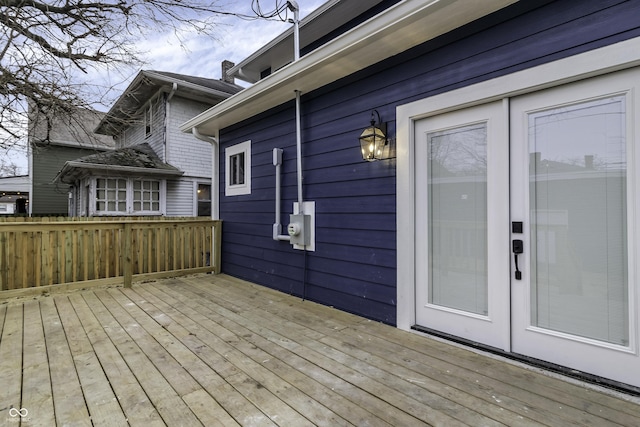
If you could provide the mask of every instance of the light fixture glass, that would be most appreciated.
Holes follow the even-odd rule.
[[[361,150],[363,160],[370,161],[378,160],[383,158],[383,153],[386,142],[386,136],[384,130],[382,129],[383,125],[381,122],[379,114],[376,110],[373,109],[369,128],[368,126],[359,137]],[[376,114],[377,116],[377,124],[376,121]]]

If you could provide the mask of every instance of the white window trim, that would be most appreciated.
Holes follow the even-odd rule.
[[[415,323],[415,194],[415,140],[413,132],[415,122],[423,118],[494,101],[513,97],[612,72],[640,66],[640,38],[635,38],[608,46],[548,63],[476,84],[409,103],[396,108],[397,129],[397,182],[396,186],[397,220],[397,327],[408,331]]]
[[[229,196],[246,195],[251,194],[251,142],[250,140],[229,147],[225,149],[225,195]],[[244,152],[245,161],[244,170],[245,175],[244,184],[236,185],[230,185],[231,180],[229,163],[230,157]]]

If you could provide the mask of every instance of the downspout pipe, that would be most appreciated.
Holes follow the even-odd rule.
[[[219,220],[219,175],[215,169],[216,169],[219,164],[219,148],[218,139],[215,137],[201,134],[196,127],[192,127],[192,132],[193,136],[200,140],[208,143],[212,145],[212,195],[212,220]]]

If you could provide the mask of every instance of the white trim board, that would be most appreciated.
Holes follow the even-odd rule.
[[[396,108],[397,130],[396,148],[397,152],[397,176],[396,193],[397,217],[397,327],[408,331],[415,323],[415,167],[413,163],[415,147],[413,130],[415,121],[428,117],[497,100],[504,99],[624,69],[640,66],[640,38],[635,38],[608,46],[548,63],[476,84],[402,105]]]

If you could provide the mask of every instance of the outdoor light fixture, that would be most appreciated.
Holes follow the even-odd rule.
[[[377,110],[372,110],[371,114],[370,127],[367,127],[362,133],[359,138],[363,160],[370,161],[378,160],[384,158],[383,156],[384,148],[387,142],[386,131],[386,125],[381,122],[380,116]]]

